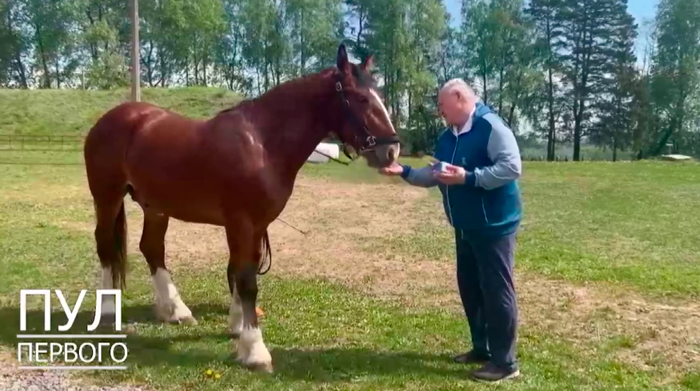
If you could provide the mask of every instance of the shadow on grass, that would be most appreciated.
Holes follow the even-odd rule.
[[[316,349],[291,348],[280,346],[269,345],[275,368],[274,378],[322,382],[347,381],[357,377],[377,375],[408,374],[419,376],[447,376],[461,378],[465,376],[464,368],[449,365],[449,357],[435,354],[400,351],[383,352],[363,347]],[[225,332],[212,332],[210,324],[158,330],[151,327],[161,324],[154,318],[151,306],[133,306],[123,308],[124,323],[136,323],[136,331],[128,334],[126,341],[128,348],[128,366],[142,369],[170,367],[196,371],[217,364],[240,369],[232,354],[230,338]],[[66,317],[61,311],[52,313],[52,329],[49,333],[43,330],[44,311],[32,310],[27,312],[27,331],[19,331],[20,308],[5,307],[0,309],[0,344],[16,350],[18,343],[17,334],[37,334],[60,333],[56,327],[65,323]],[[202,304],[191,307],[192,311],[201,318],[226,315],[228,309],[222,305]],[[94,316],[93,311],[80,311],[72,327],[73,333],[84,334],[88,324],[92,323]],[[108,334],[119,333],[110,328],[98,328],[94,333]],[[149,325],[149,329],[143,335],[139,334],[139,325]],[[177,350],[172,347],[179,343],[192,343],[191,348],[179,344]],[[222,344],[227,345],[225,350],[220,349]],[[104,341],[98,338],[90,341]],[[162,336],[152,336],[161,332]],[[42,342],[50,340],[36,339]]]

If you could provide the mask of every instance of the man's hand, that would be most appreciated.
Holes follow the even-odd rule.
[[[436,172],[435,176],[439,182],[446,185],[450,185],[465,184],[467,176],[467,171],[463,168],[459,166],[455,166],[448,163],[445,168],[445,172]]]
[[[390,166],[382,168],[379,171],[381,174],[389,176],[397,176],[402,174],[404,170],[402,166],[399,164],[395,162],[393,162]]]

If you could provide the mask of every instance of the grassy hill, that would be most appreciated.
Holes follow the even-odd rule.
[[[101,115],[110,108],[129,99],[130,93],[128,89],[109,91],[61,90],[34,90],[28,91],[0,89],[0,135],[16,134],[35,135],[84,135]],[[188,116],[199,118],[209,117],[220,110],[231,106],[240,100],[239,96],[225,89],[190,87],[189,88],[155,89],[142,89],[142,101],[156,104]]]

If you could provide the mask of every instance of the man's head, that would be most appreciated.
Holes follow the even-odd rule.
[[[470,86],[462,79],[457,78],[448,81],[442,88],[438,97],[438,106],[441,114],[448,124],[460,126],[467,122],[469,116],[478,100],[478,97]]]

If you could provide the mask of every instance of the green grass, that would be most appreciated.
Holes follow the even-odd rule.
[[[517,261],[518,267],[549,277],[578,282],[589,281],[605,282],[653,296],[666,296],[676,298],[700,298],[700,242],[696,239],[700,227],[700,165],[657,162],[611,163],[553,163],[525,162],[521,185],[524,207],[524,216],[519,238]],[[429,258],[452,262],[454,258],[453,234],[444,228],[444,221],[439,219],[422,225],[413,235],[388,237],[381,241],[387,251],[424,255]],[[434,201],[430,204],[436,214],[444,215],[437,190],[433,189]]]
[[[125,89],[109,91],[57,90],[43,90],[29,91],[0,89],[0,135],[14,134],[37,135],[84,135],[102,114],[118,104],[129,100],[129,91]],[[198,118],[208,117],[223,109],[233,105],[241,98],[225,89],[189,87],[168,89],[148,88],[142,90],[142,101],[156,104],[187,116]]]
[[[449,362],[449,355],[468,348],[466,323],[461,315],[435,307],[406,308],[397,304],[366,297],[346,287],[324,281],[268,276],[261,278],[260,302],[265,311],[264,334],[277,368],[274,376],[250,373],[230,361],[231,344],[224,334],[228,304],[223,261],[174,267],[174,275],[183,296],[201,323],[195,327],[161,325],[153,322],[151,285],[145,263],[139,254],[131,258],[132,270],[124,300],[125,318],[136,323],[136,333],[127,338],[129,371],[85,375],[105,384],[145,383],[154,388],[173,390],[261,389],[426,390],[482,390],[495,388],[466,381],[466,368]],[[518,252],[518,267],[532,273],[573,281],[599,281],[653,295],[695,298],[700,290],[700,244],[697,240],[700,180],[698,166],[661,163],[607,164],[559,164],[527,163],[522,183],[526,214]],[[92,208],[82,166],[0,165],[0,268],[3,278],[0,288],[0,344],[13,355],[16,344],[19,288],[62,288],[72,303],[78,290],[93,288],[97,269],[92,232]],[[700,379],[695,372],[679,373],[677,378],[666,379],[663,371],[645,371],[619,360],[617,353],[636,346],[636,338],[618,334],[574,345],[536,325],[523,324],[520,331],[519,352],[524,379],[496,387],[509,390],[699,390]],[[401,252],[411,256],[452,261],[452,237],[443,222],[427,224],[413,235],[369,243],[374,251]],[[305,166],[302,175],[337,181],[387,183],[359,161],[349,167],[334,164]],[[415,207],[427,213],[443,214],[435,191]],[[79,321],[81,325],[92,320],[93,297],[87,297]],[[203,376],[208,367],[223,374],[218,382]],[[39,325],[39,312],[30,314],[30,325]],[[421,165],[423,161],[408,159],[410,164]]]
[[[127,340],[129,351],[127,371],[95,373],[93,380],[104,384],[145,383],[157,389],[180,390],[215,390],[227,387],[244,390],[283,389],[404,390],[475,390],[492,389],[467,380],[465,367],[450,363],[449,355],[468,348],[465,322],[462,316],[436,308],[411,309],[361,296],[346,288],[323,281],[262,277],[260,301],[265,310],[264,333],[276,365],[275,375],[254,374],[240,368],[230,360],[231,345],[224,333],[228,304],[223,261],[174,269],[175,280],[200,322],[196,327],[163,325],[153,323],[151,286],[144,260],[138,255],[131,257],[132,270],[124,300],[124,315],[129,322],[136,322],[135,331]],[[4,277],[0,291],[0,343],[11,352],[16,346],[19,289],[45,287],[63,290],[72,303],[79,289],[94,286],[95,260],[91,232],[64,226],[68,222],[90,222],[92,217],[89,202],[59,193],[57,189],[76,185],[82,175],[78,168],[54,167],[33,167],[2,181],[14,184],[1,204],[0,234],[3,238],[0,261]],[[662,387],[652,373],[643,372],[616,360],[611,349],[604,344],[575,347],[525,325],[520,332],[520,357],[524,378],[500,388],[511,390],[689,390],[696,380],[690,373],[677,384]],[[77,323],[83,325],[92,320],[93,298],[88,295]],[[41,323],[38,302],[32,302],[35,306],[28,323],[37,328]],[[219,381],[206,378],[204,374],[208,368],[223,374]],[[20,196],[29,188],[43,191],[27,200]],[[608,344],[624,345],[624,341],[611,340]]]
[[[244,390],[282,389],[295,390],[320,389],[445,390],[458,389],[475,390],[490,389],[467,380],[466,367],[450,363],[450,355],[468,348],[464,320],[454,314],[437,310],[411,311],[362,297],[346,289],[323,281],[264,278],[261,285],[261,302],[267,314],[263,330],[277,370],[272,376],[251,373],[231,363],[231,344],[222,331],[226,322],[226,292],[220,267],[176,274],[181,290],[185,292],[200,323],[196,327],[164,326],[152,323],[149,308],[151,301],[144,262],[137,262],[126,302],[126,317],[137,322],[136,333],[127,339],[129,371],[99,373],[96,380],[106,384],[144,382],[159,389],[180,390],[216,390],[224,386]],[[525,378],[502,387],[511,390],[588,390],[685,389],[681,386],[656,387],[653,376],[616,361],[609,355],[598,352],[593,346],[577,350],[563,342],[529,330],[525,326],[520,333],[520,361]],[[0,329],[0,337],[5,345],[13,346],[16,329],[6,322]],[[222,373],[221,379],[217,381],[204,377],[207,368]],[[91,320],[90,313],[81,313],[79,320],[82,325]],[[3,309],[5,318],[16,317],[16,309]],[[75,285],[56,279],[58,285],[69,288]],[[36,313],[28,319],[40,321]],[[91,301],[83,305],[89,309]]]

